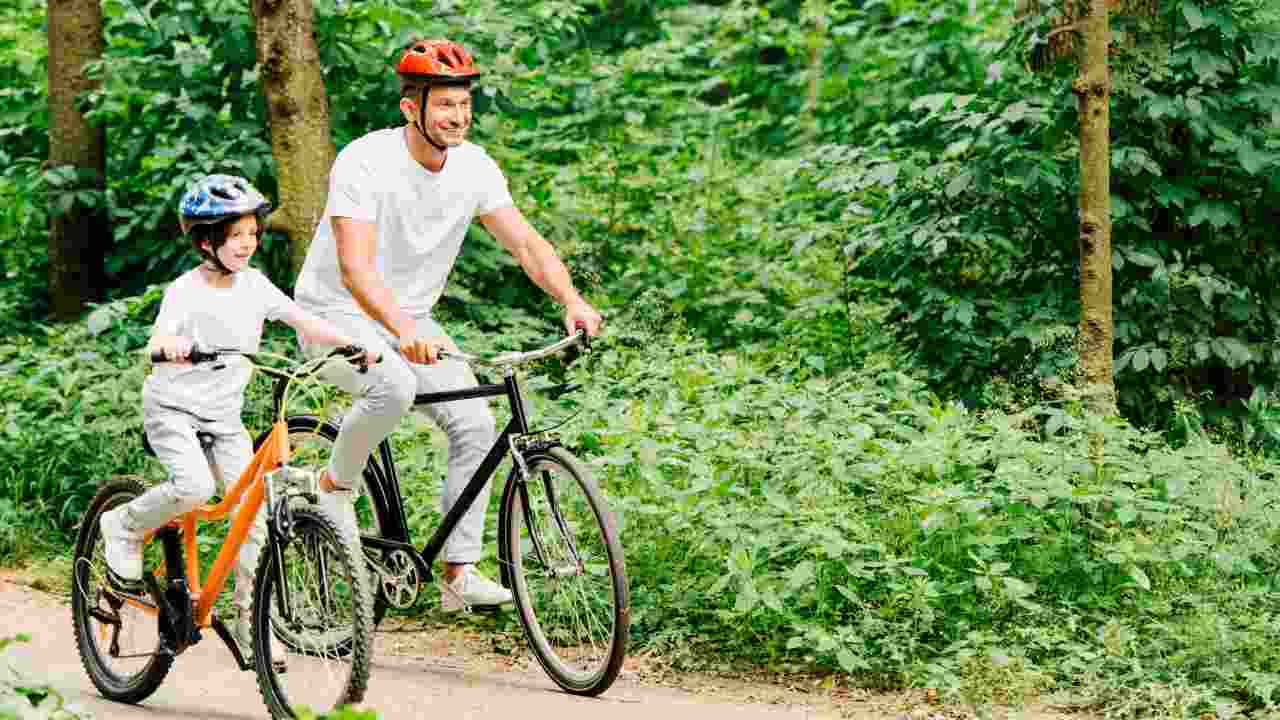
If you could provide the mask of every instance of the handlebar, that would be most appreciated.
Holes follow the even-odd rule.
[[[197,346],[193,346],[188,358],[184,361],[196,364],[217,360],[220,356],[220,352],[225,352],[229,353],[232,351],[207,351],[202,349]],[[175,362],[168,360],[162,351],[151,352],[150,357],[151,361],[156,363]]]
[[[579,345],[589,349],[590,339],[584,330],[580,329],[573,334],[543,348],[521,353],[508,353],[486,357],[477,356],[459,351],[441,350],[437,353],[438,359],[454,359],[468,364],[496,368],[510,367],[524,364],[560,353]]]
[[[273,368],[260,366],[254,358],[261,354],[230,348],[224,348],[204,349],[194,344],[189,354],[184,361],[193,364],[215,361],[223,356],[234,355],[245,357],[262,369],[272,372],[277,372]],[[343,358],[359,366],[362,373],[367,371],[367,364],[361,359],[365,353],[364,349],[356,345],[348,345],[335,348],[323,359]],[[161,352],[153,352],[148,355],[152,362],[159,363],[176,362],[170,360]],[[380,357],[377,362],[382,362]]]

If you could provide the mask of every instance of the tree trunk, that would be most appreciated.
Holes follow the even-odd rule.
[[[1088,4],[1079,20],[1082,40],[1078,75],[1072,87],[1077,98],[1080,123],[1080,186],[1079,203],[1080,223],[1079,242],[1081,314],[1079,330],[1079,352],[1089,405],[1097,412],[1108,415],[1116,413],[1113,355],[1113,317],[1112,296],[1109,110],[1110,75],[1107,61],[1110,36],[1107,0],[1087,0]]]
[[[311,0],[251,0],[256,24],[256,45],[262,85],[268,108],[272,145],[278,180],[278,207],[267,228],[284,232],[290,240],[292,270],[295,276],[300,270],[317,223],[322,215],[326,198],[328,174],[335,156],[330,130],[329,112],[313,25],[313,6]]]
[[[105,253],[111,237],[101,193],[105,180],[105,136],[103,128],[93,128],[77,106],[82,97],[98,85],[86,76],[85,64],[102,58],[104,46],[102,13],[98,0],[48,0],[48,56],[50,169],[69,165],[77,169],[75,182],[53,188],[50,195],[52,205],[48,249],[51,308],[55,318],[65,320],[77,317],[89,301],[98,299],[102,291]],[[98,202],[87,204],[77,200],[68,207],[59,203],[69,193],[98,190]]]

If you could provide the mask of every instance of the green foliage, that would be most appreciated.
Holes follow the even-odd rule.
[[[11,646],[16,643],[30,642],[32,637],[25,633],[0,639],[0,653],[4,659],[0,682],[0,720],[74,720],[91,717],[87,712],[73,705],[68,705],[60,692],[45,683],[31,680],[17,670],[8,654]]]
[[[1247,467],[1202,437],[1174,450],[1159,435],[1084,416],[1075,400],[976,414],[940,400],[886,360],[857,374],[800,380],[793,363],[755,364],[687,338],[621,334],[596,356],[581,403],[591,418],[565,435],[592,459],[622,525],[633,592],[635,637],[695,665],[711,661],[710,648],[789,668],[831,667],[884,686],[935,686],[973,700],[999,686],[1023,695],[1096,672],[1112,687],[1138,688],[1157,678],[1227,691],[1248,702],[1273,702],[1264,680],[1277,664],[1269,607],[1275,588],[1276,487],[1266,478],[1280,469],[1276,464]],[[1089,436],[1104,437],[1104,454],[1090,462]],[[641,349],[662,347],[661,362]]]
[[[1135,41],[1116,48],[1112,110],[1116,373],[1122,408],[1141,421],[1167,421],[1177,400],[1212,390],[1223,407],[1249,396],[1252,384],[1274,384],[1280,356],[1274,349],[1280,309],[1271,279],[1277,272],[1271,226],[1280,189],[1275,171],[1280,161],[1274,120],[1280,112],[1280,56],[1275,24],[1250,5],[1187,2],[1161,4],[1162,16],[1126,25]],[[982,401],[985,381],[994,376],[1021,382],[1051,376],[1071,377],[1074,347],[1054,340],[1070,332],[1078,316],[1075,200],[1077,181],[1076,107],[1065,75],[1030,76],[1007,54],[989,56],[1006,69],[979,92],[924,94],[911,103],[915,116],[885,127],[875,150],[853,149],[821,171],[819,180],[834,192],[851,191],[878,214],[854,233],[847,247],[858,277],[887,282],[898,303],[901,337],[917,348],[936,385]]]
[[[316,5],[317,36],[338,148],[371,129],[399,122],[391,63],[411,35],[457,35],[492,69],[476,92],[476,137],[506,170],[517,203],[567,260],[578,284],[607,313],[611,335],[589,362],[568,370],[585,390],[557,403],[536,400],[534,416],[557,420],[581,410],[562,435],[594,468],[617,512],[629,558],[636,643],[693,666],[735,661],[851,673],[863,685],[938,687],[970,702],[1017,702],[1049,688],[1079,687],[1113,713],[1196,715],[1219,702],[1273,706],[1280,676],[1275,633],[1275,453],[1280,450],[1275,226],[1280,199],[1280,15],[1263,1],[1162,3],[1159,18],[1117,19],[1113,105],[1117,371],[1122,403],[1133,424],[1086,419],[1072,393],[1076,315],[1076,112],[1066,65],[1035,76],[1025,70],[1051,16],[1014,23],[1009,1],[539,0],[416,3],[375,0]],[[109,262],[117,298],[77,325],[42,326],[48,215],[74,196],[75,178],[47,171],[43,2],[18,0],[22,9],[0,27],[0,375],[0,456],[20,459],[0,469],[0,560],[38,542],[59,546],[103,477],[161,472],[140,450],[140,358],[162,284],[192,263],[174,228],[173,207],[188,177],[213,170],[243,173],[271,195],[275,186],[247,5],[106,0],[107,53],[87,109],[108,131],[108,193],[115,234]],[[468,350],[505,349],[553,332],[558,312],[496,243],[474,228],[437,314]],[[444,449],[420,420],[393,435],[415,533],[436,522]],[[268,236],[260,260],[280,285],[289,286],[281,239]],[[264,422],[265,385],[253,384],[246,420],[252,429]],[[292,337],[272,331],[267,342],[294,353]],[[1134,428],[1158,421],[1164,436]]]

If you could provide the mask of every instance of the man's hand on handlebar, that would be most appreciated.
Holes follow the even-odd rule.
[[[402,355],[411,363],[426,364],[433,364],[438,360],[440,350],[447,350],[454,349],[446,338],[440,337],[420,336],[415,335],[400,337],[398,348]]]
[[[589,338],[598,336],[604,317],[589,304],[584,301],[578,301],[565,306],[564,319],[564,326],[567,333],[572,336],[578,329],[584,330]]]

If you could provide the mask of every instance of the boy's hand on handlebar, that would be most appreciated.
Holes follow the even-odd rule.
[[[367,372],[369,366],[381,362],[381,357],[380,353],[368,350],[356,343],[350,343],[334,350],[335,354],[342,356],[349,362],[359,367],[361,372]]]
[[[577,330],[581,329],[585,331],[588,337],[598,336],[604,317],[589,304],[583,301],[579,301],[566,306],[564,316],[564,327],[569,335],[575,334]]]
[[[170,362],[185,362],[189,360],[195,343],[189,338],[178,336],[166,336],[155,339],[152,349],[151,356],[155,359],[161,359]]]

